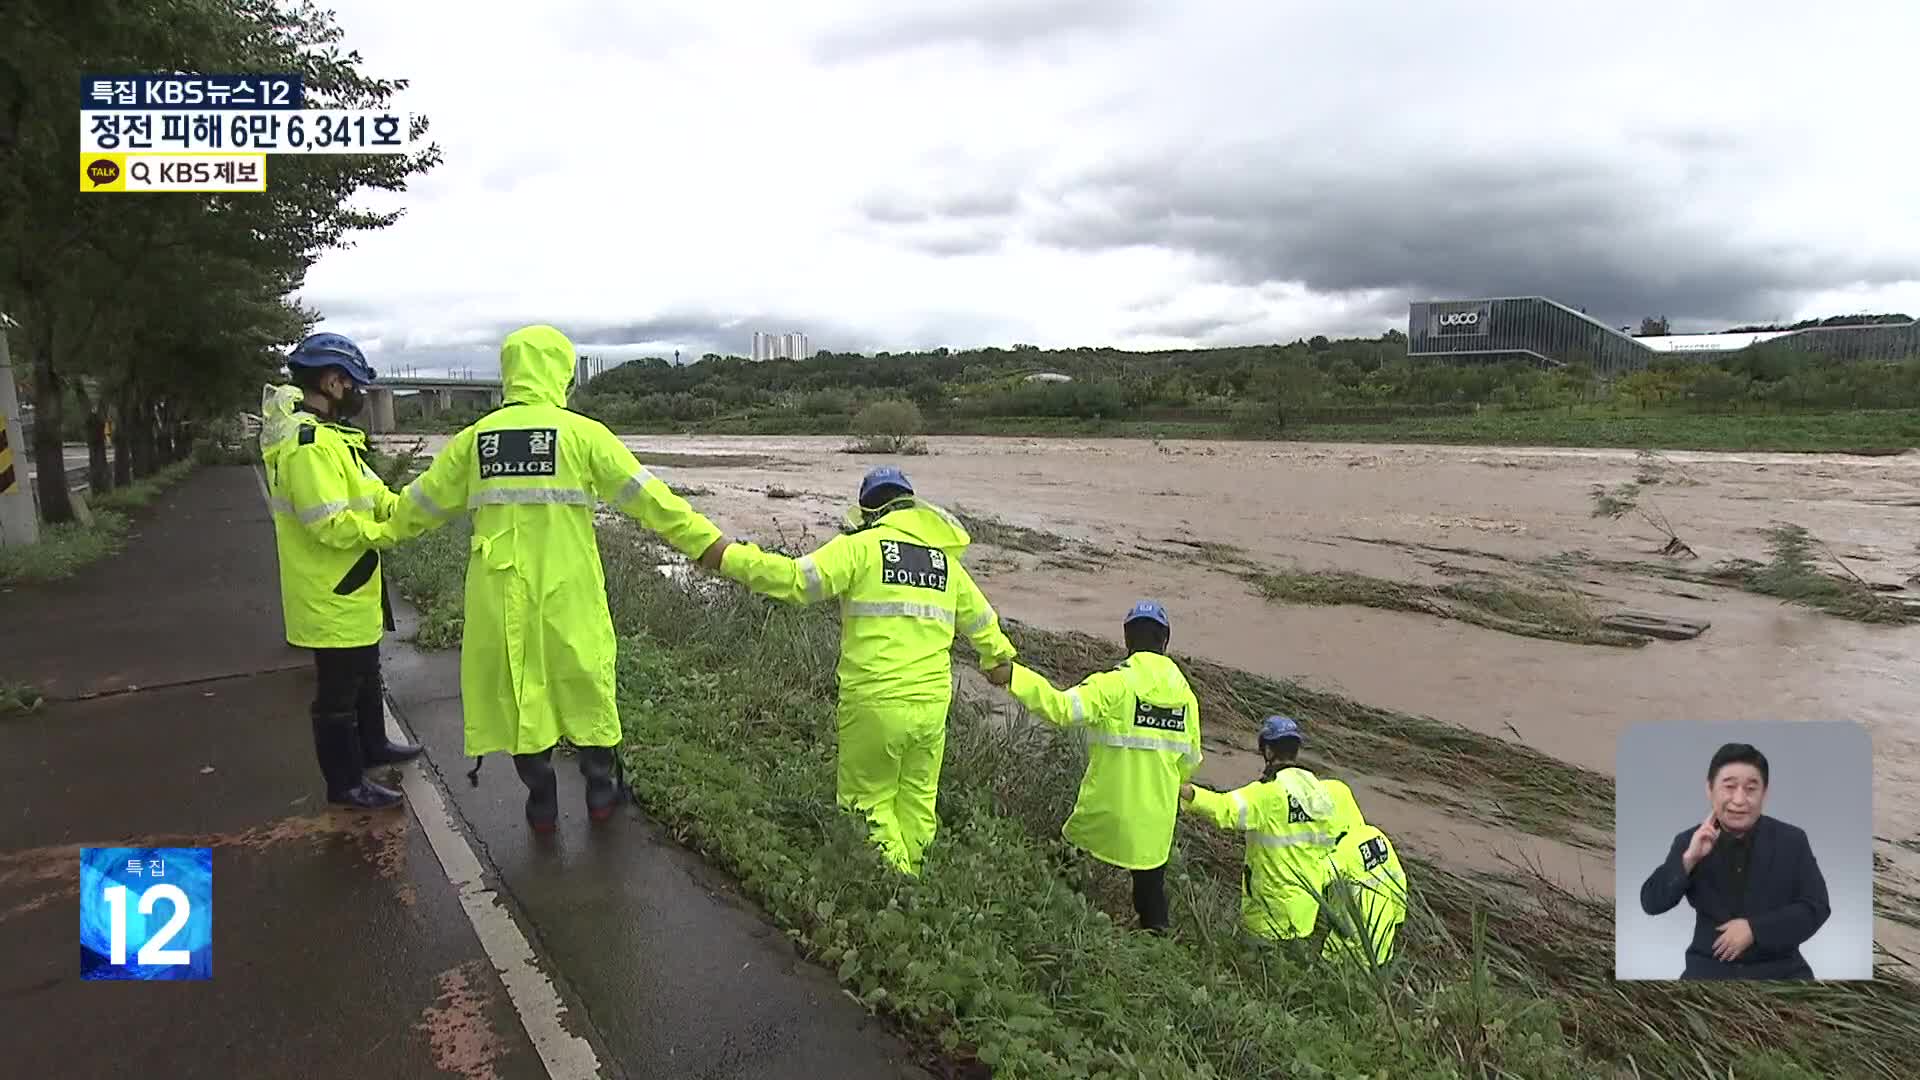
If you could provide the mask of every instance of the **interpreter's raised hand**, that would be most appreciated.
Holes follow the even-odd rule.
[[[984,670],[983,674],[990,684],[1001,687],[1009,687],[1012,677],[1012,664],[1003,664],[998,666]]]
[[[1753,945],[1754,937],[1750,924],[1746,918],[1737,918],[1718,926],[1719,934],[1714,945],[1714,956],[1723,962],[1730,962],[1740,957]]]
[[[1712,849],[1720,833],[1720,828],[1711,811],[1704,822],[1694,833],[1682,857],[1684,866],[1689,874]]]

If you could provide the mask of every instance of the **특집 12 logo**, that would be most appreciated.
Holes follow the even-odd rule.
[[[85,980],[205,980],[211,978],[211,848],[82,848],[80,863],[81,976]]]

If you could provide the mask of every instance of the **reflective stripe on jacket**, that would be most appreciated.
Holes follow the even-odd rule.
[[[1202,761],[1199,704],[1178,664],[1158,653],[1135,653],[1112,670],[1096,673],[1064,693],[1031,669],[1016,664],[1009,689],[1022,703],[1053,724],[1084,729],[1089,757],[1074,810],[1062,829],[1064,837],[1103,862],[1129,869],[1152,869],[1165,865],[1169,856],[1180,788]]]
[[[841,653],[837,672],[842,705],[947,702],[952,692],[951,648],[956,634],[967,636],[979,653],[983,667],[999,666],[1013,659],[1015,649],[1000,628],[997,614],[961,563],[971,538],[953,515],[921,499],[905,498],[888,505],[871,523],[831,540],[797,560],[738,541],[727,547],[721,573],[759,593],[790,604],[838,600],[842,617]]]
[[[1364,960],[1368,952],[1362,942],[1372,945],[1373,964],[1385,964],[1390,958],[1398,928],[1404,922],[1408,908],[1406,875],[1391,841],[1376,827],[1364,824],[1341,837],[1329,858],[1330,875],[1327,909],[1331,931],[1322,950],[1327,956],[1344,955]]]
[[[1335,843],[1335,804],[1331,795],[1310,770],[1294,767],[1280,770],[1272,780],[1257,781],[1225,794],[1198,787],[1189,809],[1221,828],[1233,828],[1246,834],[1242,911],[1245,928],[1258,936],[1277,939],[1306,937],[1312,932],[1319,905],[1318,891],[1327,876],[1326,860]]]
[[[518,754],[542,751],[564,737],[582,746],[610,746],[621,741],[615,694],[615,640],[594,524],[596,499],[637,519],[689,558],[697,558],[722,532],[647,469],[603,424],[563,407],[575,368],[575,348],[558,330],[542,326],[518,330],[503,343],[501,359],[505,404],[452,438],[427,471],[407,487],[392,522],[394,540],[403,540],[467,512],[472,514],[461,669],[467,754],[477,756],[500,750]]]
[[[378,550],[379,527],[397,504],[397,496],[376,475],[367,460],[367,437],[355,428],[329,422],[300,408],[303,392],[292,386],[267,386],[263,395],[261,445],[280,572],[281,596],[287,642],[303,648],[359,647],[379,642],[391,623]]]

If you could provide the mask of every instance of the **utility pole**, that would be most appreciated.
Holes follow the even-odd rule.
[[[31,449],[25,445],[19,418],[19,405],[8,346],[7,328],[11,324],[4,314],[0,314],[0,546],[21,546],[36,543],[38,539],[38,519],[33,494],[26,480],[26,464],[31,458]]]

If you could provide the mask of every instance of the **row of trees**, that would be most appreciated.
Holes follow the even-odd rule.
[[[1490,406],[1513,410],[1542,410],[1596,402],[1641,409],[1811,409],[1920,407],[1920,356],[1904,362],[1839,362],[1780,346],[1759,345],[1709,362],[1686,356],[1660,356],[1648,369],[1607,383],[1582,364],[1547,371],[1523,364],[1453,366],[1407,360],[1405,335],[1393,331],[1376,339],[1313,339],[1292,344],[1145,354],[1103,349],[1044,351],[1024,347],[866,356],[824,353],[811,360],[751,361],[711,355],[684,367],[649,358],[612,368],[589,382],[581,407],[613,424],[696,423],[727,417],[766,415],[844,418],[875,400],[902,399],[937,417],[1206,418],[1283,422],[1292,417],[1427,415]],[[1029,379],[1044,372],[1069,376],[1068,382]]]
[[[300,73],[309,108],[379,108],[407,84],[365,75],[358,53],[342,52],[332,14],[302,0],[11,0],[0,7],[0,308],[19,323],[9,339],[36,415],[34,443],[42,515],[53,522],[72,519],[60,441],[77,409],[89,441],[96,491],[127,481],[185,448],[184,425],[246,407],[317,318],[290,298],[319,254],[348,244],[353,234],[392,225],[400,212],[372,212],[349,203],[362,190],[405,191],[408,180],[440,162],[437,146],[406,156],[281,155],[271,160],[266,194],[83,194],[76,182],[78,88],[85,75],[129,72]],[[106,433],[110,418],[115,447],[109,470]]]

